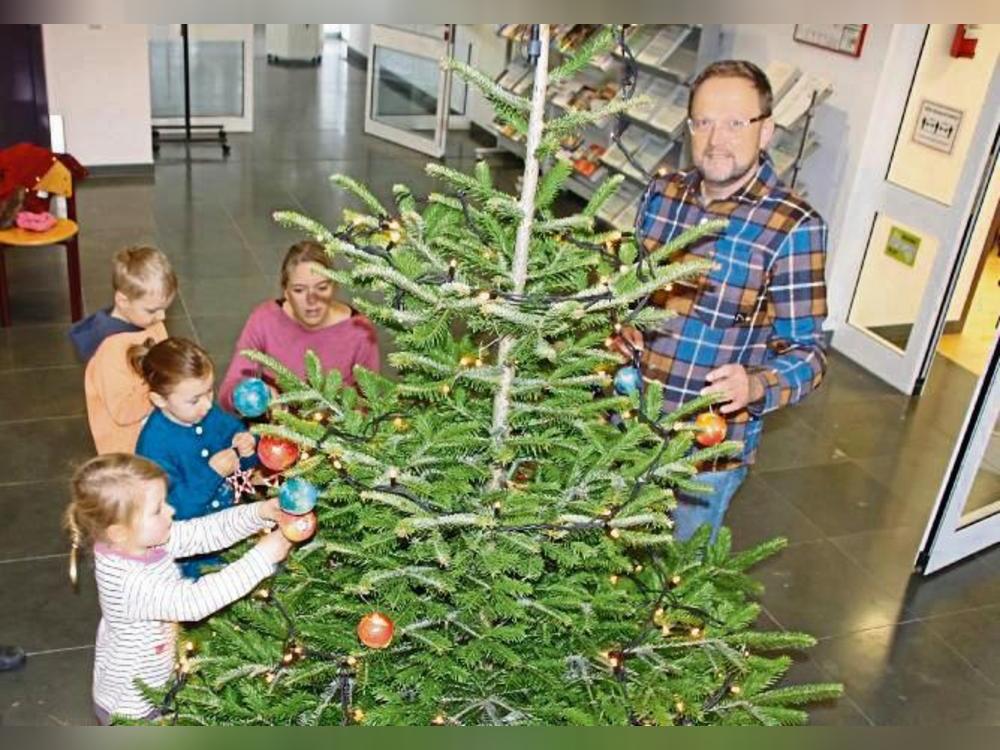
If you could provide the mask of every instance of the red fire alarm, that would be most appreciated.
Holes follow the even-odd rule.
[[[974,58],[977,43],[979,34],[979,24],[957,24],[956,29],[951,48],[951,56],[958,58]]]

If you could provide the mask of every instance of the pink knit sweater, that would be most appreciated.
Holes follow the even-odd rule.
[[[237,341],[232,359],[219,391],[219,402],[225,410],[233,412],[232,393],[236,385],[246,377],[261,377],[261,367],[240,354],[243,349],[254,349],[264,352],[277,359],[301,377],[305,373],[304,357],[307,350],[313,350],[319,357],[325,370],[336,368],[342,373],[346,385],[354,386],[353,367],[359,365],[374,372],[379,370],[380,358],[375,329],[371,322],[363,315],[357,312],[345,320],[328,327],[316,330],[306,329],[283,311],[280,301],[268,300],[253,310]]]

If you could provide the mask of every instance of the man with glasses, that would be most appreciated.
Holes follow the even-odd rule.
[[[766,75],[751,62],[730,60],[710,64],[693,82],[688,107],[693,169],[654,177],[642,197],[636,223],[636,236],[649,251],[669,242],[684,231],[714,219],[728,219],[728,227],[700,239],[673,259],[682,260],[694,257],[715,261],[714,270],[689,284],[673,284],[663,303],[678,314],[644,336],[637,329],[623,329],[617,349],[640,360],[644,377],[665,384],[665,408],[668,412],[704,393],[722,394],[716,410],[727,419],[727,439],[744,442],[742,455],[704,465],[696,480],[712,489],[704,493],[679,495],[674,517],[676,539],[688,539],[701,524],[710,524],[715,538],[729,504],[755,459],[764,415],[799,400],[819,385],[826,368],[825,343],[821,329],[826,314],[825,265],[827,226],[814,209],[780,183],[765,149],[774,132],[772,91]]]

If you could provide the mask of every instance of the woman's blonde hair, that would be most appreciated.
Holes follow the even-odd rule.
[[[171,337],[155,344],[152,339],[147,339],[145,343],[131,346],[127,354],[132,369],[143,378],[152,392],[165,397],[183,381],[189,379],[200,379],[211,376],[214,370],[213,364],[207,352],[195,343],[187,339]]]
[[[141,508],[142,483],[155,480],[167,482],[166,474],[157,464],[147,459],[124,453],[109,453],[92,458],[77,469],[71,481],[71,501],[64,514],[64,524],[71,540],[70,577],[75,587],[77,580],[77,558],[81,547],[86,543],[105,541],[107,529],[114,524],[131,524]]]
[[[321,243],[310,240],[305,240],[294,244],[288,249],[282,263],[280,281],[282,290],[286,289],[291,271],[293,267],[305,262],[313,262],[329,270],[333,270],[333,262]]]

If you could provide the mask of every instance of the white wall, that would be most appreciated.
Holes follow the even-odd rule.
[[[370,37],[370,24],[344,24],[342,27],[342,34],[345,41],[350,49],[364,56],[367,56]]]
[[[819,149],[805,161],[799,176],[799,184],[806,189],[809,201],[827,221],[830,227],[828,262],[837,253],[842,224],[849,218],[843,215],[852,178],[858,166],[863,138],[868,126],[875,93],[892,29],[890,25],[869,24],[860,58],[856,58],[796,42],[793,38],[794,24],[741,24],[723,26],[721,57],[747,59],[763,67],[775,59],[796,65],[804,72],[813,72],[831,81],[834,93],[817,108],[813,126],[819,141]]]
[[[148,44],[147,26],[143,24],[45,24],[43,30],[45,67],[50,113],[62,116],[65,126],[66,150],[87,166],[152,164]]]
[[[954,24],[932,24],[929,30],[890,169],[889,180],[901,186],[950,206],[963,169],[985,96],[1000,53],[1000,24],[981,24],[976,53],[974,59],[950,57],[950,47],[954,31]],[[913,141],[912,137],[923,100],[944,105],[963,112],[951,153],[944,153]]]

